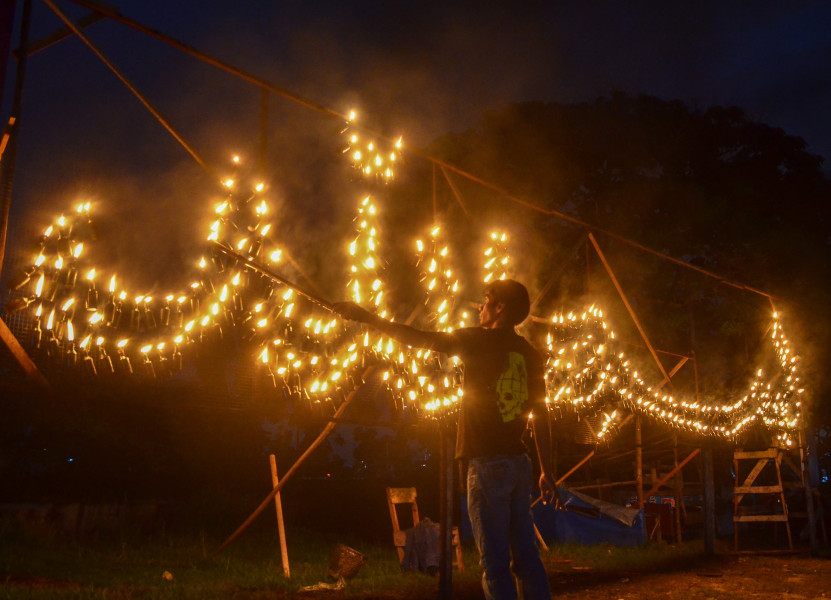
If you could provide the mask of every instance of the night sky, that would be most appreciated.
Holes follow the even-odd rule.
[[[831,158],[831,34],[831,2],[791,0],[750,3],[729,1],[511,2],[478,5],[441,2],[249,2],[139,0],[111,2],[125,15],[278,85],[342,113],[357,107],[366,122],[415,146],[425,145],[443,132],[463,130],[476,122],[484,111],[514,101],[581,102],[617,91],[681,100],[701,110],[713,105],[738,105],[752,118],[806,139],[810,152]],[[104,222],[126,221],[137,226],[133,235],[118,234],[152,262],[186,254],[185,245],[203,233],[204,222],[189,216],[203,211],[211,185],[203,171],[82,42],[70,38],[28,59],[9,245],[25,244],[78,198],[93,199]],[[219,168],[232,152],[253,155],[258,135],[260,94],[257,89],[120,24],[105,20],[86,29],[89,36],[209,161]],[[336,146],[337,123],[301,107],[274,97],[271,102],[271,132],[285,141],[275,161],[308,163],[315,147]],[[31,39],[36,40],[63,25],[46,4],[35,0]],[[274,183],[276,192],[315,195],[338,194],[337,182],[325,188]],[[11,66],[4,92],[4,116],[8,113],[15,69]],[[75,20],[88,11],[63,0],[58,3]],[[115,264],[131,259],[121,244]],[[291,157],[285,147],[298,148]]]

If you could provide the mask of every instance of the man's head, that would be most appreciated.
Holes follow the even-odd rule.
[[[530,309],[530,301],[528,292],[524,285],[514,280],[507,279],[493,281],[485,290],[485,302],[480,309],[480,325],[487,328],[498,327],[513,327],[519,324],[528,316]]]

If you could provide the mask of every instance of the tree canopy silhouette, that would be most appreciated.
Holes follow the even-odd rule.
[[[788,315],[787,328],[804,365],[803,372],[823,420],[829,416],[820,399],[826,392],[822,376],[831,327],[821,308],[830,302],[829,227],[831,183],[821,170],[823,158],[809,153],[804,140],[748,118],[739,107],[715,107],[697,111],[679,102],[617,94],[585,104],[515,103],[487,112],[473,129],[441,136],[427,149],[428,153],[543,209],[553,209],[725,278],[771,294],[776,307]],[[772,308],[764,297],[727,286],[601,235],[597,238],[608,250],[611,264],[659,345],[684,355],[696,350],[703,387],[713,393],[726,394],[725,388],[742,383],[753,367]],[[560,269],[558,283],[549,292],[549,309],[596,296],[615,299],[614,290],[600,278],[587,276],[589,257],[578,245],[582,227],[515,203],[498,192],[453,173],[410,166],[404,184],[395,190],[389,218],[399,225],[388,228],[397,231],[432,219],[425,200],[435,194],[441,219],[453,228],[454,246],[465,247],[485,228],[504,224],[524,246],[518,274],[539,291]],[[626,314],[618,309],[614,326],[625,331]]]

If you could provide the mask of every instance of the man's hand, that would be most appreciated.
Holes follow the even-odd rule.
[[[346,319],[352,320],[364,323],[370,323],[376,318],[373,314],[360,306],[354,302],[348,301],[346,302],[335,302],[332,306],[333,311],[342,317]]]
[[[539,484],[543,504],[548,504],[554,500],[559,498],[555,483],[549,475],[545,473],[540,475]]]

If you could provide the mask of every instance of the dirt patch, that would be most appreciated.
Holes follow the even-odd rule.
[[[810,599],[831,598],[831,573],[828,560],[795,555],[740,555],[730,554],[699,561],[687,568],[679,568],[671,571],[619,573],[582,571],[574,573],[566,571],[558,572],[551,578],[554,597],[561,599],[604,600],[659,598],[673,600],[726,599],[737,600]]]

